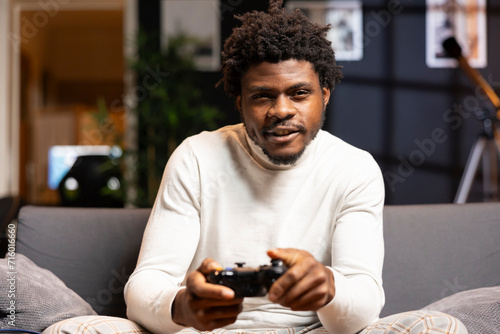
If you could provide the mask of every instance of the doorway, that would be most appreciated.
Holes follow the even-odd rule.
[[[11,58],[13,83],[20,83],[12,85],[12,119],[18,119],[19,129],[11,134],[14,146],[18,145],[18,193],[28,204],[45,205],[57,205],[59,201],[57,191],[49,185],[49,150],[55,146],[94,145],[124,145],[128,113],[123,108],[109,107],[118,99],[122,97],[131,85],[125,79],[131,76],[127,73],[125,53],[134,47],[123,42],[130,41],[137,27],[136,0],[112,0],[95,2],[86,0],[52,0],[53,6],[46,6],[50,1],[13,1],[13,17],[12,24],[13,36],[18,36],[18,49]],[[12,169],[11,177],[16,177],[15,165]]]

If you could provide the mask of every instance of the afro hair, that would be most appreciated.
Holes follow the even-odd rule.
[[[232,33],[226,40],[222,53],[222,64],[221,69],[223,77],[216,86],[223,84],[226,94],[234,99],[241,94],[241,77],[251,66],[266,62],[275,63],[291,59],[308,61],[312,64],[319,77],[321,86],[326,87],[333,91],[335,85],[342,78],[341,67],[336,64],[334,52],[331,46],[331,42],[326,39],[326,35],[331,25],[323,26],[313,23],[298,9],[292,12],[286,11],[283,7],[283,0],[270,0],[269,13],[254,11],[235,17],[242,22],[241,26],[234,28]]]

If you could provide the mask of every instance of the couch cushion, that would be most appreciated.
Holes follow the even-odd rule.
[[[144,230],[149,216],[150,209],[61,208],[25,206],[20,211],[17,238],[17,251],[27,256],[35,263],[41,267],[49,269],[67,285],[91,305],[98,314],[114,316],[125,316],[126,310],[123,294],[124,285],[135,268]]]
[[[6,282],[8,287],[0,293],[0,312],[2,316],[0,327],[8,329],[19,328],[40,332],[52,324],[59,321],[77,316],[90,315],[95,314],[91,306],[73,291],[66,287],[64,283],[48,270],[39,267],[26,257],[21,254],[15,254],[15,256],[0,260],[0,279],[3,287]]]
[[[468,330],[469,334],[481,334],[490,333],[488,334],[500,333],[500,286],[483,288],[469,290],[457,293],[442,299],[423,308],[425,309],[439,311],[452,315],[462,321]]]
[[[386,294],[386,305],[382,312],[382,316],[421,308],[433,302],[458,292],[477,288],[500,285],[500,202],[487,203],[385,206],[384,213],[385,258],[383,273],[384,287]]]

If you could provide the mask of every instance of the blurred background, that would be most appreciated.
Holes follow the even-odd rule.
[[[154,200],[165,164],[172,151],[186,136],[241,121],[232,101],[215,85],[220,79],[220,52],[224,41],[238,23],[234,16],[251,10],[267,10],[268,0],[0,0],[0,198],[14,198],[23,204],[78,206],[127,206],[150,207]],[[453,203],[470,152],[489,123],[496,127],[495,107],[456,63],[439,49],[444,37],[456,34],[465,56],[496,92],[500,92],[500,0],[440,0],[284,1],[288,9],[301,8],[313,19],[322,23],[332,23],[331,39],[345,78],[336,88],[328,105],[325,129],[348,142],[371,153],[380,165],[386,184],[386,204]],[[484,173],[482,166],[474,179],[467,201],[497,200],[496,194],[483,194],[485,180],[494,188],[499,182]],[[498,153],[492,147],[493,162],[497,162]]]

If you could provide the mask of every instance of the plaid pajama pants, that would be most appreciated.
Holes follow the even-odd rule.
[[[401,313],[384,318],[362,330],[357,334],[468,334],[467,330],[463,324],[457,319],[449,315],[435,311],[430,311],[420,310]],[[151,334],[135,323],[129,320],[120,318],[103,316],[85,316],[68,319],[57,323],[44,330],[43,334]],[[185,329],[179,333],[184,334],[291,334],[328,334],[327,330],[318,323],[308,326],[293,328],[272,329],[253,331],[247,330],[243,331],[218,329],[211,332],[203,332],[193,329]]]

